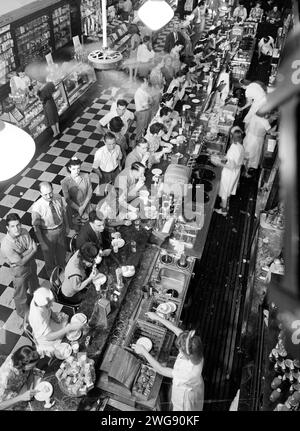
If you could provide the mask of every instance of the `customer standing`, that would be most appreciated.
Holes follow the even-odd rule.
[[[178,22],[174,21],[173,26],[173,28],[171,32],[167,34],[164,47],[164,51],[167,53],[170,53],[171,49],[174,47],[176,42],[180,42],[184,47],[185,41],[185,40],[180,31],[180,26]]]
[[[133,348],[136,353],[143,356],[148,361],[150,365],[155,371],[164,376],[173,379],[171,400],[173,407],[173,411],[202,411],[204,400],[204,382],[202,376],[203,363],[204,363],[202,343],[200,337],[195,334],[195,330],[189,331],[184,331],[177,327],[172,323],[153,312],[147,312],[146,314],[149,319],[159,322],[177,336],[175,343],[179,351],[173,368],[167,367],[162,365],[140,344],[133,345]]]
[[[116,177],[121,170],[122,152],[120,146],[116,144],[116,139],[114,135],[109,131],[104,138],[104,145],[97,150],[94,157],[93,167],[93,171],[98,175],[99,179],[99,184],[106,184],[108,183],[113,184]]]
[[[188,21],[193,21],[193,30],[194,34],[192,38],[193,46],[194,48],[205,28],[205,18],[206,10],[207,8],[204,0],[200,0],[197,5],[196,7],[188,17]]]
[[[138,71],[137,72],[138,76],[143,78],[149,75],[150,71],[154,66],[153,59],[154,61],[155,53],[153,49],[151,40],[149,36],[144,36],[142,44],[139,45],[137,49],[137,55],[136,55]]]
[[[247,10],[244,6],[244,2],[243,0],[239,0],[239,5],[235,8],[233,13],[233,17],[236,18],[237,22],[242,23],[247,19]]]
[[[135,104],[136,110],[136,143],[142,137],[149,124],[151,120],[151,115],[152,99],[150,95],[149,82],[148,78],[144,78],[143,81],[136,91],[134,97]]]
[[[236,192],[240,176],[241,167],[244,161],[244,155],[245,153],[243,145],[242,130],[238,126],[231,128],[231,144],[226,154],[225,160],[220,163],[223,168],[222,170],[220,184],[218,193],[221,199],[221,208],[214,210],[218,213],[224,216],[228,215],[227,214],[229,201],[230,196],[236,194]]]
[[[88,220],[88,215],[92,208],[90,203],[92,196],[92,187],[90,177],[87,173],[83,174],[80,172],[81,166],[81,162],[77,157],[73,157],[67,162],[66,166],[68,173],[67,177],[61,181],[62,190],[64,198],[67,204],[66,212],[67,212],[69,226],[77,231],[79,230],[80,226]]]
[[[28,233],[24,228],[22,228],[19,215],[15,213],[11,213],[6,218],[6,223],[7,233],[1,243],[1,251],[3,256],[10,267],[13,276],[14,298],[17,315],[24,317],[29,308],[28,305],[30,301],[27,300],[27,290],[29,290],[31,297],[36,289],[39,287],[39,283],[37,275],[37,266],[34,257],[37,250],[37,246]]]
[[[141,38],[138,26],[137,25],[132,23],[129,27],[128,31],[129,32],[127,33],[132,35],[128,43],[129,43],[129,57],[127,61],[126,60],[126,65],[128,65],[130,77],[130,81],[132,78],[136,78],[137,72],[137,49],[141,42]]]
[[[52,127],[53,133],[53,137],[57,137],[60,133],[59,126],[59,120],[58,111],[55,102],[53,98],[53,94],[56,90],[53,82],[47,82],[42,88],[38,90],[37,94],[43,104],[43,108],[45,117],[47,122],[47,125]]]
[[[58,265],[63,267],[65,266],[66,252],[66,237],[69,227],[63,202],[61,196],[53,193],[52,185],[48,182],[41,182],[39,186],[41,196],[32,206],[32,224],[41,247],[44,257],[46,270],[50,278],[53,268]]]

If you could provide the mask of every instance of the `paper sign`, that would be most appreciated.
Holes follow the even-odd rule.
[[[73,39],[73,43],[75,51],[81,50],[82,48],[78,34],[77,36],[75,36],[71,39]]]
[[[269,152],[274,152],[274,151],[276,144],[276,140],[274,139],[268,139],[267,150]]]
[[[45,58],[47,62],[47,63],[49,66],[54,64],[53,57],[52,59],[52,54],[50,53],[46,55]]]

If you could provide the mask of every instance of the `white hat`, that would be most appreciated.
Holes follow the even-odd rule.
[[[44,287],[40,287],[34,292],[33,297],[34,302],[39,306],[43,306],[47,305],[49,301],[54,300],[54,296],[52,292],[49,288]]]

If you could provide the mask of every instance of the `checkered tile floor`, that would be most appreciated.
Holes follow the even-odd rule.
[[[134,111],[133,95],[139,83],[128,83],[128,77],[123,72],[109,71],[104,81],[104,87],[108,88],[101,93],[95,94],[90,106],[83,111],[74,121],[72,125],[64,130],[60,138],[50,143],[47,152],[39,155],[21,174],[17,182],[10,185],[0,197],[0,242],[6,233],[5,218],[9,212],[15,212],[19,214],[23,225],[35,239],[34,232],[31,223],[30,209],[34,201],[39,197],[38,186],[41,181],[48,181],[52,183],[54,192],[62,194],[60,183],[67,173],[65,166],[68,160],[75,155],[82,161],[82,171],[90,173],[94,192],[98,183],[96,175],[91,173],[93,160],[95,152],[98,147],[101,136],[96,129],[97,121],[110,110],[111,102],[111,89],[110,80],[118,83],[126,92],[125,98],[129,101],[128,109]],[[14,305],[12,279],[9,268],[0,255],[0,358],[9,354],[21,346],[30,342],[23,334],[22,320],[16,313]],[[44,266],[41,250],[39,249],[36,256],[40,285],[48,285],[47,275]],[[164,46],[165,36],[170,30],[170,25],[161,31],[156,43],[155,50],[160,52]],[[95,192],[91,202],[97,203],[97,196]],[[55,310],[60,312],[61,305],[55,304]],[[135,124],[133,124],[130,133],[134,132]]]

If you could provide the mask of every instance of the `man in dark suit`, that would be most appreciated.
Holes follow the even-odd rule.
[[[185,40],[184,36],[180,33],[179,28],[180,28],[178,23],[176,22],[174,22],[173,29],[173,31],[167,34],[165,43],[164,50],[165,52],[169,53],[173,47],[174,47],[176,42],[180,42],[185,48]]]
[[[76,240],[76,248],[78,249],[84,244],[88,242],[92,242],[100,249],[102,249],[105,254],[103,255],[108,255],[110,250],[105,250],[109,248],[109,241],[107,236],[104,231],[105,227],[105,220],[100,218],[97,214],[95,210],[92,210],[89,214],[89,221],[84,224],[81,229]]]

